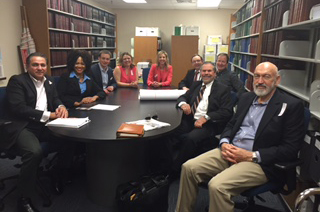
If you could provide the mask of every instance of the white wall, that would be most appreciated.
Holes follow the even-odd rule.
[[[235,12],[235,10],[228,10],[224,9],[214,10],[118,10],[114,10],[117,16],[117,37],[118,41],[117,46],[118,52],[123,52],[125,51],[130,52],[131,47],[130,40],[135,34],[135,26],[144,27],[160,27],[161,35],[163,46],[163,50],[167,51],[171,57],[171,37],[173,34],[173,27],[181,24],[187,26],[195,25],[200,27],[200,49],[199,53],[203,54],[203,45],[206,43],[207,35],[223,35],[223,43],[227,43],[227,37],[229,34],[230,20],[231,14]]]
[[[18,52],[17,47],[20,43],[21,31],[20,7],[22,4],[22,0],[0,0],[0,46],[2,54],[4,72],[7,79],[5,80],[0,80],[0,86],[6,86],[8,81],[11,76],[17,74],[21,73]]]

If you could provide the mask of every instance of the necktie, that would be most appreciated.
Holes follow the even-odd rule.
[[[200,90],[197,96],[195,101],[192,106],[191,110],[193,115],[194,115],[199,104],[199,103],[203,97],[203,94],[206,87],[206,85],[203,85]]]
[[[194,81],[198,81],[198,76],[200,73],[200,71],[196,71],[194,77]]]

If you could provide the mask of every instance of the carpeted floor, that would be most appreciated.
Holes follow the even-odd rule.
[[[50,208],[42,207],[42,201],[38,196],[34,202],[34,203],[41,212],[112,212],[112,210],[101,206],[96,205],[89,200],[86,195],[86,189],[85,191],[86,183],[85,177],[83,174],[75,177],[72,184],[67,186],[63,194],[59,196],[51,194],[52,204]],[[258,206],[251,210],[257,212],[287,212],[278,196],[270,193],[266,193],[261,196],[266,199],[265,203],[258,200],[257,201]],[[2,159],[0,162],[0,178],[2,178],[18,173],[18,169],[13,167],[13,164],[19,162],[19,159],[13,160]],[[178,193],[179,184],[179,180],[176,180],[170,185],[168,202],[169,202],[168,212],[174,212],[176,202]],[[200,188],[195,212],[204,212],[207,204],[208,206],[208,195],[206,189]],[[17,195],[13,192],[5,201],[5,207],[4,212],[12,212],[16,211],[16,203]],[[4,190],[0,190],[0,197],[2,197],[6,191],[14,185],[16,181],[12,180],[11,182],[8,181]],[[238,202],[242,200],[241,196],[233,198]],[[237,212],[242,211],[237,209],[235,211]]]

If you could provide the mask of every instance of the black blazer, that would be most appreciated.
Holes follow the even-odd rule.
[[[101,72],[100,70],[99,63],[98,63],[91,65],[91,70],[89,74],[92,78],[95,83],[102,89],[103,89],[102,78]],[[108,86],[114,86],[112,87],[117,88],[117,84],[113,74],[113,69],[112,71],[111,67],[108,67],[107,74],[108,72]]]
[[[256,133],[253,147],[253,151],[259,151],[262,160],[260,164],[268,179],[271,180],[284,182],[284,174],[274,168],[274,163],[291,161],[296,159],[298,151],[303,143],[304,133],[304,108],[301,101],[277,90],[269,102],[260,123]],[[248,93],[241,94],[237,107],[237,111],[231,121],[227,125],[220,138],[228,138],[232,141],[240,127],[256,95],[252,92]],[[281,111],[286,103],[286,110],[282,113]]]
[[[230,88],[218,82],[214,81],[211,88],[211,92],[209,96],[209,100],[207,114],[210,118],[209,122],[218,123],[227,123],[230,119],[232,117],[233,111],[233,105],[232,107]],[[192,84],[192,85],[190,89],[184,94],[179,97],[177,101],[177,105],[176,105],[178,108],[179,103],[185,101],[183,102],[187,102],[190,106],[194,103],[202,85],[202,81],[197,81]],[[194,116],[191,114],[187,116]]]
[[[6,129],[8,137],[0,142],[0,148],[6,149],[11,147],[15,143],[15,139],[21,131],[23,129],[29,124],[38,124],[41,126],[45,125],[39,122],[44,112],[35,109],[37,98],[37,94],[36,89],[28,73],[24,73],[19,75],[15,75],[11,77],[8,83],[6,91],[7,91],[7,95],[9,114],[6,116],[11,120],[13,120],[13,123],[6,126]],[[47,97],[48,111],[54,112],[57,107],[63,103],[58,99],[58,95],[54,84],[54,80],[50,77],[46,76],[47,79],[44,84]]]
[[[69,77],[70,73],[64,73],[60,78],[58,85],[58,90],[59,96],[64,105],[69,108],[74,107],[74,103],[76,102],[80,102],[84,97],[91,97],[97,95],[101,99],[106,97],[106,95],[104,91],[90,78],[90,80],[86,80],[86,84],[87,88],[85,92],[82,95],[80,88],[79,83],[77,78],[71,78]]]
[[[184,78],[185,79],[182,79],[178,86],[179,89],[182,89],[184,87],[190,88],[192,84],[194,81],[195,69],[191,69],[193,70],[189,70]]]

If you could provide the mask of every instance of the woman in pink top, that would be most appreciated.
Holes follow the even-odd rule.
[[[127,52],[123,52],[125,53],[122,53],[119,59],[119,66],[117,66],[114,70],[114,76],[117,82],[117,85],[121,87],[129,87],[138,88],[138,75],[136,70],[136,66],[132,63],[132,56]]]
[[[173,71],[172,67],[173,66],[169,65],[169,60],[167,52],[163,51],[159,51],[158,54],[157,60],[157,64],[153,64],[150,70],[150,71],[147,82],[148,86],[156,87],[166,86],[170,86],[172,81]]]

